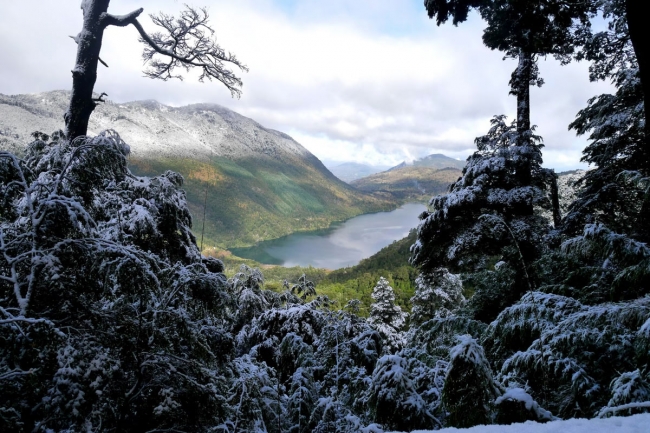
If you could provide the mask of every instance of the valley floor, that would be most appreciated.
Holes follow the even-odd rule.
[[[466,429],[448,428],[435,431],[435,433],[451,433],[455,432],[470,433],[608,433],[612,432],[619,433],[647,433],[650,429],[650,413],[645,413],[626,417],[614,417],[602,419],[573,419],[557,421],[542,424],[530,421],[525,423],[506,425],[491,425],[487,426],[483,425]],[[433,433],[433,430],[428,431],[424,430],[418,430],[411,433]]]

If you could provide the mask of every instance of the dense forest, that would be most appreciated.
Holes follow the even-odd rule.
[[[416,271],[410,314],[395,301],[406,277],[396,268],[388,279],[361,267],[324,275],[317,283],[345,284],[368,273],[373,287],[369,311],[361,312],[358,299],[338,307],[305,275],[268,290],[262,271],[245,265],[227,279],[223,261],[202,255],[193,236],[182,176],[169,171],[154,177],[135,176],[127,167],[128,146],[113,129],[90,138],[84,129],[98,99],[91,94],[101,41],[82,34],[65,130],[49,134],[35,132],[22,157],[0,150],[0,430],[11,432],[382,432],[577,418],[629,415],[650,410],[650,151],[647,119],[648,78],[647,31],[640,27],[640,0],[425,0],[426,12],[441,25],[449,20],[460,25],[474,9],[486,20],[485,45],[519,61],[509,83],[518,103],[514,122],[496,114],[459,177],[446,193],[432,198],[410,243],[410,262]],[[594,96],[574,119],[556,119],[590,138],[582,159],[593,167],[579,179],[577,196],[562,213],[555,172],[542,167],[543,143],[531,121],[529,86],[544,84],[536,64],[540,56],[556,56],[560,61],[589,60],[592,80],[612,80],[616,93]],[[84,0],[84,25],[138,25],[140,10],[124,16],[107,15],[108,0]],[[164,76],[189,54],[161,47],[189,48],[160,34],[149,40],[149,59],[161,52],[174,61],[154,63],[150,74]],[[237,59],[207,44],[205,55],[221,55],[215,77],[236,94],[238,81],[222,64]],[[609,26],[594,33],[591,21],[604,16]],[[182,41],[183,35],[168,22],[170,32]],[[202,14],[184,16],[200,22]],[[94,61],[95,70],[80,65]]]

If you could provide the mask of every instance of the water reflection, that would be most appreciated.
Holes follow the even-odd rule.
[[[235,255],[268,264],[277,264],[289,267],[298,265],[334,269],[355,265],[361,260],[374,254],[394,241],[405,237],[411,229],[417,226],[419,214],[427,208],[423,204],[411,203],[393,211],[362,215],[351,219],[326,230],[304,233],[297,233],[275,240],[263,242],[256,247],[231,249]]]

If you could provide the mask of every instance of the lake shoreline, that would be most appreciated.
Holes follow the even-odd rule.
[[[427,208],[424,204],[415,202],[403,204],[394,210],[369,213],[356,216],[347,220],[333,223],[329,228],[305,232],[298,232],[279,238],[260,242],[255,246],[243,248],[230,248],[229,251],[235,256],[256,261],[261,264],[289,267],[300,266],[310,266],[332,270],[356,265],[362,260],[369,257],[391,243],[408,235],[409,230],[416,227],[419,222],[418,216]]]

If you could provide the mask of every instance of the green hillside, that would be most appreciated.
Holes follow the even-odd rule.
[[[446,192],[450,184],[458,179],[461,174],[461,170],[454,168],[446,168],[442,169],[424,166],[404,165],[351,182],[352,185],[362,191],[370,193],[382,193],[386,196],[401,202],[414,201],[426,202],[434,195]]]
[[[370,257],[361,261],[358,265],[332,271],[311,267],[294,267],[288,268],[280,266],[262,265],[254,261],[240,258],[225,252],[216,255],[225,262],[226,274],[230,277],[237,272],[241,264],[261,268],[265,278],[265,288],[282,292],[282,282],[286,280],[294,284],[304,272],[308,280],[316,284],[317,295],[325,295],[336,302],[336,308],[343,308],[350,299],[357,299],[361,300],[360,315],[367,316],[373,301],[371,297],[373,289],[380,277],[386,277],[395,291],[396,303],[409,312],[411,307],[410,299],[414,294],[414,281],[417,274],[416,270],[408,263],[410,246],[415,242],[416,231],[412,230],[406,238],[394,242]]]
[[[217,158],[207,161],[185,158],[173,158],[147,159],[131,157],[129,161],[131,170],[137,175],[156,175],[168,170],[179,172],[185,179],[184,185],[193,219],[193,230],[200,244],[205,201],[205,226],[203,246],[223,249],[253,245],[258,241],[276,238],[298,231],[305,231],[326,228],[333,222],[347,219],[360,214],[392,209],[397,204],[389,198],[380,198],[355,190],[329,173],[318,161],[280,161],[270,158],[251,158],[236,160]]]
[[[410,311],[410,299],[414,294],[415,289],[414,282],[418,272],[408,262],[410,255],[410,247],[416,240],[416,230],[411,230],[408,236],[387,246],[372,256],[363,260],[356,266],[335,270],[322,279],[317,286],[317,293],[325,294],[339,302],[343,306],[351,299],[359,299],[361,303],[361,314],[366,316],[373,301],[371,297],[372,291],[380,277],[385,277],[394,289],[396,298],[396,303],[406,310]]]

